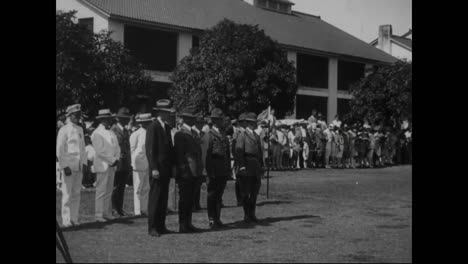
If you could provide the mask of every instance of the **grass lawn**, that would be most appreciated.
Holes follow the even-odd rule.
[[[226,206],[222,211],[221,218],[228,228],[213,231],[208,229],[207,214],[205,209],[193,214],[193,222],[196,227],[202,228],[204,232],[193,234],[169,234],[154,239],[147,234],[147,219],[131,217],[100,224],[94,222],[94,190],[82,191],[80,214],[81,227],[63,229],[74,262],[292,262],[412,262],[412,166],[401,166],[379,169],[337,170],[332,169],[305,170],[294,172],[272,172],[270,182],[270,199],[266,200],[266,180],[262,181],[261,193],[257,202],[257,216],[263,223],[249,225],[242,223],[243,211],[241,207],[236,207],[233,181],[228,182],[223,199]],[[131,188],[127,188],[125,196],[125,211],[133,212],[133,193]],[[178,214],[172,214],[167,216],[167,227],[174,232],[178,230]],[[60,222],[60,192],[56,191],[56,217]],[[206,208],[206,185],[202,186],[202,207]],[[56,249],[56,262],[64,262],[60,252]]]

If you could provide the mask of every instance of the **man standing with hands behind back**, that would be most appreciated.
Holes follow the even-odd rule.
[[[148,203],[148,231],[150,236],[158,237],[162,234],[169,233],[165,225],[165,221],[167,212],[169,184],[174,163],[174,150],[172,142],[171,130],[172,128],[168,123],[171,118],[171,114],[176,111],[170,108],[171,102],[165,98],[164,100],[158,100],[154,109],[156,112],[156,119],[147,127],[146,142],[146,152],[150,176],[150,191]]]
[[[62,192],[62,207],[61,211],[62,215],[62,222],[64,227],[68,227],[72,225],[79,225],[78,219],[79,215],[80,197],[83,174],[86,170],[87,158],[85,148],[83,129],[77,124],[81,116],[81,106],[77,104],[67,107],[66,114],[68,119],[66,124],[60,128],[57,138],[56,151],[60,169],[62,170],[63,180],[61,188]]]
[[[119,163],[120,155],[120,149],[117,137],[111,129],[112,122],[114,117],[108,108],[100,110],[96,119],[101,121],[100,125],[94,131],[91,136],[92,145],[95,151],[95,156],[93,164],[97,179],[96,180],[95,216],[97,222],[105,222],[114,219],[111,213],[111,198],[114,182],[115,170]]]

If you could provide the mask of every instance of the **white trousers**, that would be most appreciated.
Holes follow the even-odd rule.
[[[168,209],[173,211],[177,211],[178,209],[178,196],[177,185],[174,178],[171,178],[170,181],[169,185],[168,200]]]
[[[111,198],[113,189],[115,172],[114,168],[110,167],[106,172],[96,173],[96,185],[95,208],[95,217],[98,218],[112,216],[112,211]]]
[[[63,225],[70,225],[72,221],[76,223],[78,222],[80,202],[82,184],[82,180],[83,176],[82,171],[72,171],[72,174],[69,176],[65,176],[65,174],[62,170],[62,181],[61,185],[62,199],[62,206],[61,210],[62,220]]]
[[[147,213],[148,211],[148,200],[150,188],[149,179],[149,173],[148,169],[143,171],[133,171],[133,179],[134,201],[134,211],[135,215],[140,215],[142,212]]]

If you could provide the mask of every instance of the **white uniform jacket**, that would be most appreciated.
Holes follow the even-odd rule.
[[[111,164],[120,159],[120,149],[117,137],[114,132],[110,130],[106,130],[104,126],[100,124],[93,133],[91,137],[92,144],[95,151],[95,156],[93,164],[94,166],[94,172],[99,173],[106,172]]]
[[[130,139],[131,161],[131,165],[134,171],[144,171],[148,170],[148,160],[146,156],[146,150],[145,146],[146,138],[146,129],[145,129],[141,127],[133,133],[131,134]]]
[[[60,170],[68,167],[73,171],[80,171],[83,164],[87,164],[87,160],[85,148],[84,137],[83,129],[79,126],[72,123],[73,122],[68,122],[67,124],[61,127],[58,133],[57,139],[56,150],[56,155],[58,159]]]

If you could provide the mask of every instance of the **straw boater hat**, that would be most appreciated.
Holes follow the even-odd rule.
[[[197,118],[197,115],[196,110],[194,106],[188,106],[181,111],[182,113],[178,115],[181,117]]]
[[[159,111],[164,111],[173,113],[177,112],[172,108],[172,104],[170,100],[166,99],[161,99],[156,102],[156,107],[153,108],[154,110]]]
[[[66,110],[66,116],[68,116],[74,113],[81,112],[81,105],[79,104],[73,104],[75,105],[68,106]]]
[[[110,109],[102,109],[98,111],[98,116],[96,116],[96,119],[100,119],[111,118],[115,117],[115,115],[111,113]]]
[[[130,111],[127,107],[120,107],[116,115],[115,116],[115,117],[124,118],[131,118]]]
[[[153,119],[151,113],[140,113],[142,114],[138,114],[135,119],[136,122],[141,123],[145,122],[149,122],[153,121]]]

